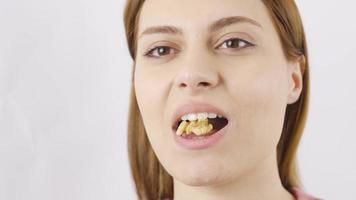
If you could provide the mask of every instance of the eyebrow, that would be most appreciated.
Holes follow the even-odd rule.
[[[260,24],[256,21],[250,18],[242,16],[232,16],[230,17],[225,17],[218,20],[209,25],[208,30],[210,32],[215,32],[222,28],[233,24],[240,23],[247,23],[251,24],[260,28],[262,28],[261,24]],[[183,35],[183,30],[179,28],[172,26],[154,26],[146,29],[140,34],[139,38],[140,38],[145,35],[158,34],[168,34],[179,35]]]

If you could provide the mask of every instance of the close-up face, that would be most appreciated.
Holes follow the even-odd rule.
[[[301,87],[295,89],[295,85],[301,80],[300,63],[287,60],[283,52],[282,46],[267,9],[260,0],[187,0],[147,0],[144,4],[139,18],[137,36],[137,51],[135,60],[134,87],[139,108],[150,143],[161,164],[174,179],[189,185],[212,185],[225,183],[244,175],[266,160],[276,156],[276,149],[282,130],[286,106],[296,101],[301,91]],[[207,118],[213,126],[213,134],[199,136],[195,133],[176,135],[181,117],[189,117],[192,121],[194,117]]]

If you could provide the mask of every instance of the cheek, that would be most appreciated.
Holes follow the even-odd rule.
[[[143,121],[146,132],[152,146],[155,149],[164,143],[162,136],[165,135],[164,129],[164,125],[162,123],[164,116],[163,116],[165,101],[165,86],[164,81],[153,72],[149,72],[144,70],[136,70],[135,73],[134,84],[137,102]]]
[[[236,123],[235,125],[237,132],[235,141],[241,142],[241,144],[234,145],[242,147],[242,151],[246,151],[246,154],[251,154],[251,152],[255,152],[255,157],[256,159],[263,154],[271,153],[277,145],[281,132],[283,124],[285,110],[286,106],[287,82],[285,70],[285,66],[272,64],[270,65],[264,63],[264,65],[252,65],[247,68],[240,68],[241,71],[234,73],[227,73],[226,76],[231,76],[228,74],[236,74],[235,78],[227,77],[226,80],[233,80],[227,83],[229,92],[228,92],[231,96],[231,105],[234,105]]]

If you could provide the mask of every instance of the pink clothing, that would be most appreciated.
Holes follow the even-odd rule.
[[[296,187],[292,187],[291,190],[292,194],[296,197],[296,200],[322,200],[321,198],[317,198],[306,193],[299,188]]]
[[[323,200],[319,198],[317,198],[308,194],[304,192],[299,188],[295,187],[292,187],[290,192],[291,192],[296,199],[297,200]],[[165,198],[164,200],[170,200],[169,198]]]

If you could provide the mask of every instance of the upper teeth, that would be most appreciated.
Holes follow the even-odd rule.
[[[214,118],[218,117],[221,118],[222,116],[223,115],[219,115],[215,113],[202,112],[200,113],[190,113],[186,114],[181,117],[181,120],[185,121],[186,120],[193,121],[199,119],[199,120],[203,120],[209,118]]]

